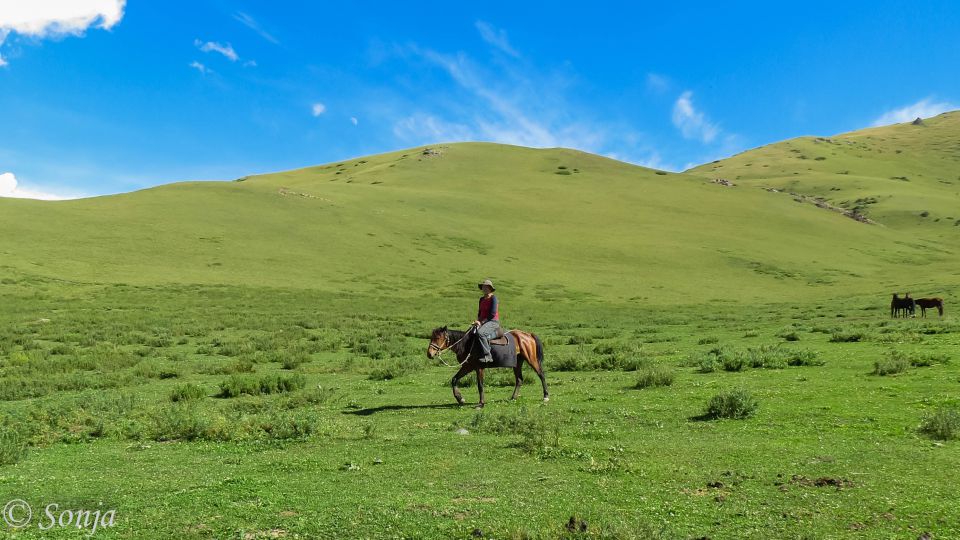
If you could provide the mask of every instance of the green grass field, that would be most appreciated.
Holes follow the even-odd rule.
[[[229,182],[175,184],[129,194],[65,202],[0,200],[0,399],[0,502],[23,498],[34,510],[32,526],[0,532],[14,538],[88,537],[89,529],[39,529],[45,507],[115,510],[115,526],[97,529],[96,538],[922,538],[960,538],[960,489],[951,474],[960,464],[960,326],[953,314],[960,278],[951,194],[960,116],[948,113],[921,126],[901,125],[829,138],[787,141],[680,174],[661,173],[570,150],[537,150],[488,144],[439,145]],[[487,374],[487,408],[475,411],[476,386],[463,388],[469,406],[455,407],[448,383],[453,370],[425,357],[430,329],[446,324],[463,328],[476,313],[476,280],[495,278],[506,326],[535,331],[543,339],[551,402],[541,403],[539,384],[530,369],[519,400],[509,402],[513,381],[509,369]],[[889,294],[908,291],[947,299],[944,318],[889,319]],[[876,223],[868,225],[816,204],[815,196],[843,209],[845,201],[876,197],[858,211]],[[730,188],[708,181],[717,176],[738,184]],[[749,175],[766,164],[780,173]],[[844,175],[823,168],[843,162]]]

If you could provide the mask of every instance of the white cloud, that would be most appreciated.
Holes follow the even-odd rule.
[[[63,200],[71,198],[66,196],[28,189],[20,187],[19,183],[14,174],[10,172],[0,173],[0,197],[37,199],[46,200]]]
[[[520,56],[518,52],[510,45],[506,31],[502,29],[497,29],[488,23],[478,20],[475,24],[483,40],[509,55],[516,57]]]
[[[650,138],[617,114],[611,119],[597,118],[593,102],[582,102],[567,92],[581,80],[565,66],[561,69],[539,69],[529,61],[503,57],[491,65],[476,62],[464,53],[446,53],[407,44],[377,50],[385,57],[378,59],[381,63],[392,56],[407,63],[407,68],[419,75],[405,93],[396,88],[389,92],[379,92],[368,100],[364,113],[372,122],[392,125],[395,144],[413,146],[442,142],[483,141],[539,148],[565,147],[605,155],[615,154],[618,160],[645,164],[656,151]]]
[[[243,63],[244,68],[245,67],[257,67],[257,64],[255,60],[248,60]]]
[[[194,61],[189,64],[190,67],[198,70],[201,74],[205,75],[213,72],[203,64],[197,61]]]
[[[411,140],[419,142],[451,142],[475,140],[477,136],[476,132],[467,125],[449,122],[432,115],[421,113],[416,113],[395,123],[393,129],[394,135],[403,140]]]
[[[326,107],[323,103],[317,102],[312,105],[311,110],[313,116],[318,117],[326,112]]]
[[[355,126],[359,125],[358,124],[358,119],[355,117],[350,117],[350,122]]]
[[[119,23],[124,14],[125,0],[5,0],[0,3],[0,46],[11,33],[37,39],[61,37],[70,35],[79,36],[90,27],[109,29]],[[8,64],[0,55],[0,67]]]
[[[893,124],[913,121],[917,118],[927,118],[935,116],[942,113],[960,108],[958,105],[942,101],[936,102],[929,97],[917,102],[900,108],[887,111],[875,120],[871,125],[875,127]]]
[[[204,42],[198,39],[193,42],[202,52],[216,52],[221,54],[233,62],[237,61],[239,57],[230,43],[222,44],[218,42]]]
[[[566,147],[597,151],[606,137],[600,130],[581,121],[570,121],[579,115],[569,111],[569,106],[560,94],[542,92],[542,87],[529,69],[519,72],[504,70],[493,76],[471,62],[464,54],[448,55],[411,46],[408,50],[443,69],[467,95],[447,111],[460,118],[454,121],[444,119],[435,112],[418,111],[401,120],[394,130],[395,135],[413,144],[436,142],[439,137],[448,142],[468,140],[482,140],[533,147]]]
[[[648,90],[659,94],[668,90],[670,85],[670,80],[666,76],[651,72],[647,74],[646,81]]]
[[[703,112],[698,111],[693,104],[691,91],[685,91],[678,98],[674,104],[672,119],[673,123],[681,132],[686,139],[698,139],[706,143],[711,143],[721,131],[717,125],[709,121]]]
[[[90,26],[103,29],[109,29],[119,22],[123,16],[125,0],[32,0],[28,1],[4,1],[0,7],[0,29],[24,35],[42,38],[63,35],[80,35]]]
[[[279,41],[275,37],[263,30],[259,23],[254,18],[247,14],[242,12],[237,12],[234,16],[234,18],[258,34],[266,40],[274,44],[279,44]]]

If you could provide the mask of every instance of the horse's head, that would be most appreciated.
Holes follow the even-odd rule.
[[[434,358],[448,346],[449,339],[446,326],[433,329],[431,336],[431,340],[427,350],[427,356],[430,360]]]

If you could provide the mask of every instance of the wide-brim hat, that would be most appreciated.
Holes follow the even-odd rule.
[[[496,290],[491,280],[489,279],[485,279],[485,280],[479,283],[478,284],[478,289],[482,289],[484,285],[490,286],[489,287],[494,291]]]

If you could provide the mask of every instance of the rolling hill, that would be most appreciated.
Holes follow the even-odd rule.
[[[960,239],[960,110],[924,120],[862,130],[830,137],[801,137],[765,146],[725,159],[691,169],[687,173],[712,178],[721,177],[743,186],[766,187],[821,198],[830,204],[860,213],[888,227],[904,230],[953,245]]]
[[[903,289],[939,291],[960,283],[959,216],[960,114],[950,113],[924,123],[872,129],[829,138],[802,138],[767,146],[679,174],[652,170],[569,149],[535,149],[486,143],[442,144],[225,182],[182,182],[130,193],[70,201],[0,200],[0,275],[156,286],[171,283],[224,284],[316,289],[354,294],[443,296],[462,293],[464,286],[489,275],[514,295],[560,300],[591,298],[609,301],[643,300],[656,303],[812,298]],[[828,204],[860,211],[878,223],[869,225],[825,208]],[[738,184],[732,188],[711,181],[719,176]]]

